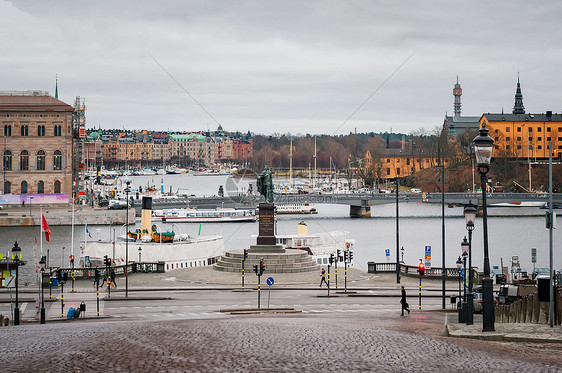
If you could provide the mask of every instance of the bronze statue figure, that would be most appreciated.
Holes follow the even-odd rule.
[[[257,188],[260,194],[264,196],[267,203],[273,203],[273,184],[271,171],[270,171],[268,166],[266,164],[264,171],[263,170],[257,179]]]

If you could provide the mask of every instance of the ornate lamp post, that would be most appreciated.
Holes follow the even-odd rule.
[[[472,233],[474,229],[474,223],[476,218],[477,210],[475,206],[470,203],[464,207],[464,214],[466,222],[466,228],[468,232],[468,244],[469,242],[468,251],[469,258],[468,283],[468,287],[467,300],[468,306],[467,325],[472,325],[473,323],[474,304],[473,303],[473,283],[472,260]]]
[[[479,131],[479,135],[473,139],[478,170],[481,176],[482,201],[483,211],[483,227],[484,249],[484,279],[482,280],[483,298],[483,332],[495,330],[494,310],[493,287],[492,280],[490,276],[490,269],[488,243],[487,217],[486,190],[486,175],[489,171],[493,148],[494,144],[494,140],[488,135],[489,132],[484,123]]]
[[[402,245],[401,250],[401,262],[404,263],[404,248]]]
[[[42,256],[40,261],[38,262],[41,266],[41,301],[40,318],[40,322],[41,324],[45,324],[45,318],[44,297],[44,275],[46,263],[46,257]]]
[[[20,313],[19,306],[18,289],[19,277],[18,270],[20,263],[21,249],[18,245],[17,240],[12,249],[12,258],[15,262],[16,270],[15,286],[16,292],[16,296],[14,312],[14,325],[20,325],[20,317],[19,319]]]
[[[126,194],[126,202],[127,206],[126,211],[126,233],[125,237],[126,243],[126,261],[125,265],[126,285],[126,297],[128,297],[128,251],[129,235],[128,237],[129,231],[129,196],[130,188],[129,188],[131,181],[127,179],[128,180],[125,180],[127,186],[125,190]]]

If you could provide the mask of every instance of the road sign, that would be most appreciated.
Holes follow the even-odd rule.
[[[536,262],[537,256],[537,249],[535,248],[531,248],[531,259],[533,264],[537,263]]]
[[[272,277],[268,277],[266,281],[267,281],[267,285],[272,286],[274,283],[274,279]]]
[[[512,256],[512,266],[515,267],[519,267],[519,257],[517,256]]]
[[[388,258],[390,255],[390,249],[385,249],[385,254]]]
[[[431,267],[431,246],[425,246],[425,267],[427,268]]]

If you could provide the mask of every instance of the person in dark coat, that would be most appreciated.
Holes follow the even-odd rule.
[[[327,287],[328,286],[329,286],[326,280],[326,273],[324,268],[322,268],[321,273],[321,278],[320,287],[322,287],[322,283],[325,283]]]
[[[401,298],[400,302],[402,306],[401,307],[402,311],[401,312],[401,316],[404,316],[404,310],[405,310],[410,314],[409,304],[407,303],[406,296],[406,292],[404,286],[401,286]]]
[[[115,270],[112,268],[110,274],[110,278],[111,282],[115,288],[116,287],[117,287],[115,280],[116,280]]]

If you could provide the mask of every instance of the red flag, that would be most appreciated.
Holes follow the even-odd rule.
[[[42,230],[45,234],[46,240],[48,242],[50,242],[50,237],[51,231],[43,214],[42,217]]]

